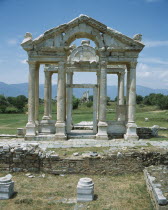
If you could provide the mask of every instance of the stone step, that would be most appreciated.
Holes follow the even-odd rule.
[[[72,134],[68,134],[68,139],[95,139],[96,137],[96,135],[95,134],[91,134],[89,133],[90,134],[83,133],[85,134],[80,133],[82,134],[76,133],[77,134],[74,133]]]

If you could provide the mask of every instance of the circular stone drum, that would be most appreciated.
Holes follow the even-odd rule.
[[[83,202],[92,201],[94,196],[94,184],[91,178],[87,178],[88,177],[84,178],[81,178],[78,183],[77,188],[77,201],[79,202]]]

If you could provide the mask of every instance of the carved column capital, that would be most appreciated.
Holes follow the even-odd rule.
[[[38,63],[36,61],[28,60],[27,61],[27,62],[30,66],[30,64],[35,65]]]
[[[127,68],[128,70],[131,69],[136,69],[137,63],[139,62],[129,62],[131,63],[127,64]]]
[[[101,61],[100,64],[100,68],[103,69],[107,69],[107,62],[105,61]]]

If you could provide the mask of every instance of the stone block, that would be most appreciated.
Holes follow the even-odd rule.
[[[81,178],[78,183],[77,188],[77,202],[88,202],[93,200],[94,196],[94,182],[93,184],[92,179],[88,178]]]
[[[22,137],[23,136],[25,135],[25,128],[17,128],[17,135]]]

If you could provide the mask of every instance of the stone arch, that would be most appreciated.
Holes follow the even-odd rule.
[[[64,34],[63,40],[64,46],[68,46],[75,40],[79,38],[86,38],[91,40],[95,43],[98,48],[100,48],[104,47],[104,44],[103,39],[100,32],[96,29],[91,26],[88,25],[84,23],[82,23],[77,26],[73,27],[72,27],[65,31],[65,36]]]
[[[76,61],[83,60],[83,61],[87,60],[88,61],[93,61],[97,62],[99,61],[99,57],[96,53],[96,50],[92,47],[88,45],[82,45],[84,46],[80,46],[72,50],[72,51],[69,57],[68,56],[68,61]],[[87,57],[86,55],[86,59],[85,57],[84,60],[82,59],[81,58],[81,56],[85,56],[85,53],[86,53]]]

